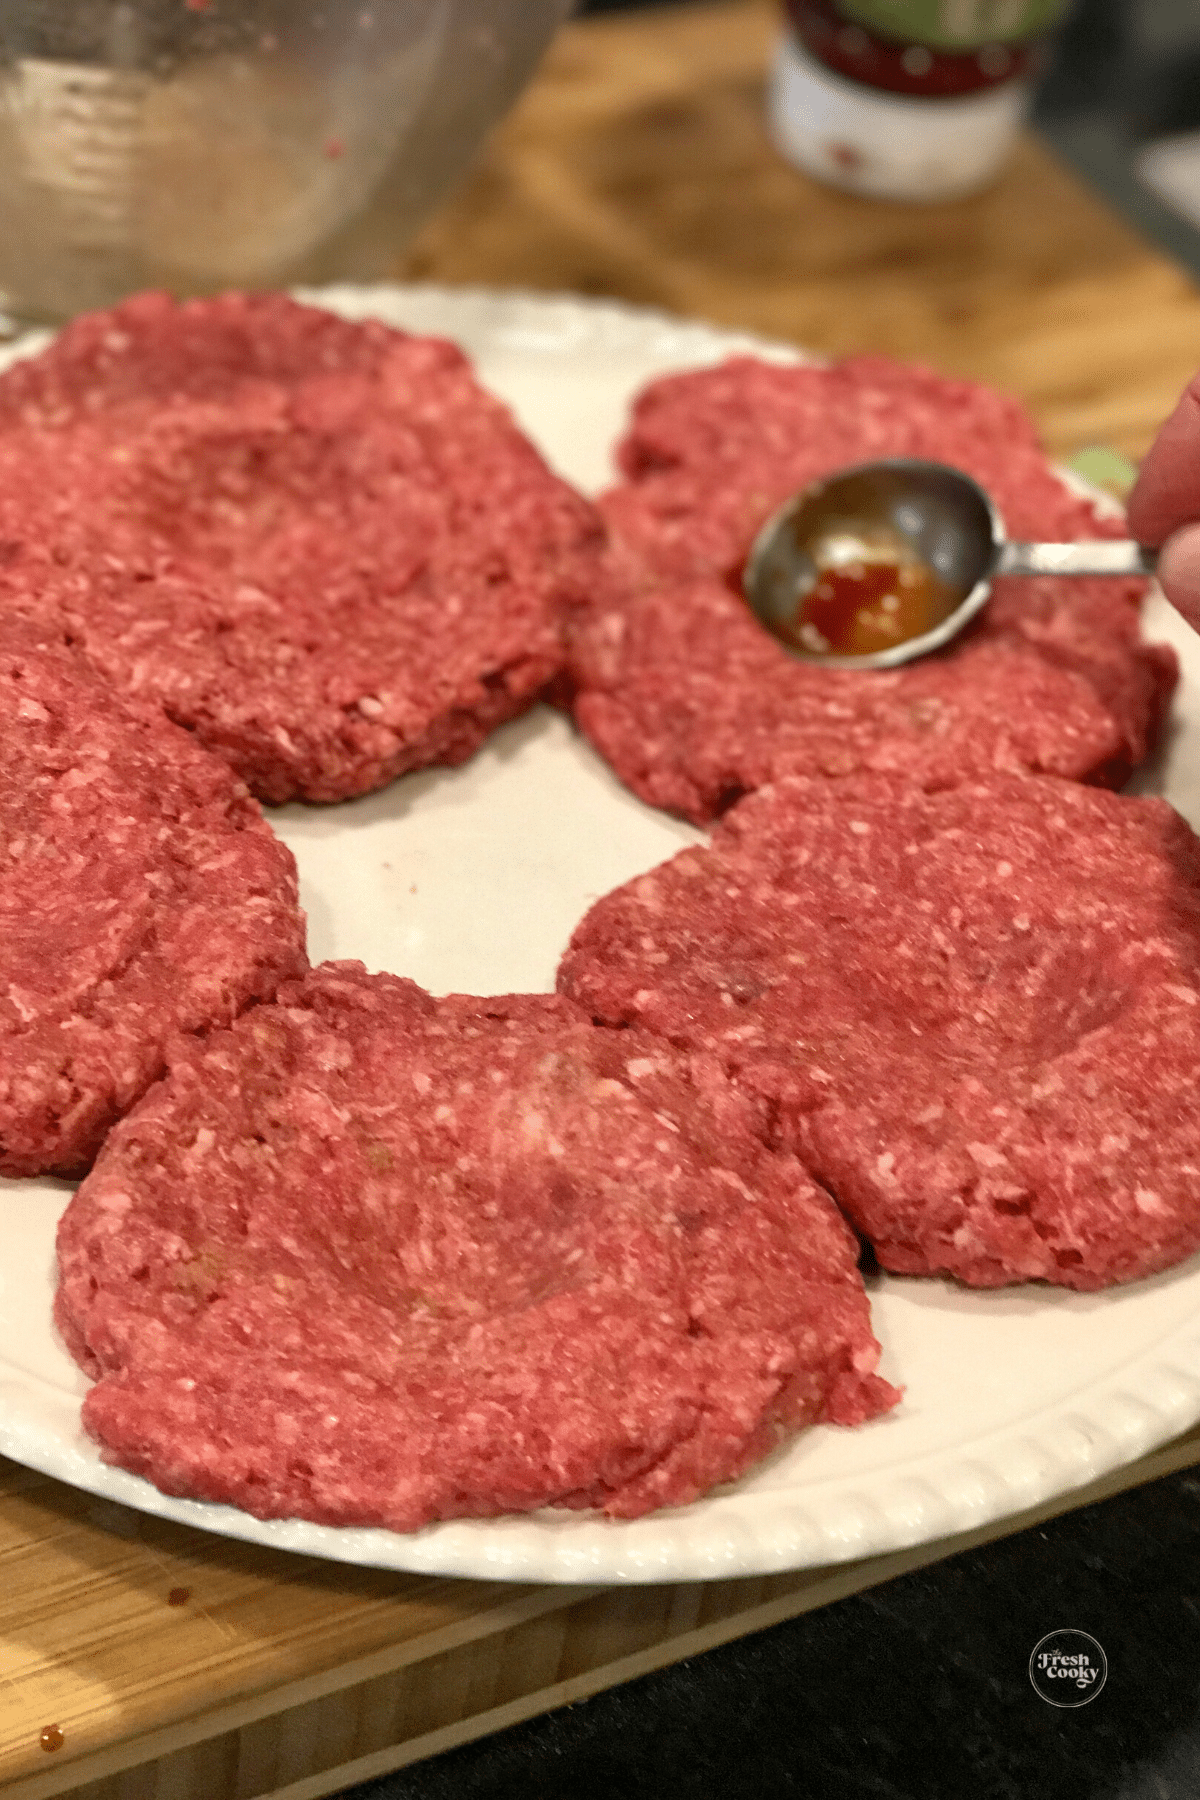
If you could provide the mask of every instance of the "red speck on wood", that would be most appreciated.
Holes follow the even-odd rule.
[[[332,160],[340,159],[345,153],[344,141],[337,137],[332,137],[325,142],[323,155]]]
[[[175,1607],[185,1605],[191,1597],[191,1590],[183,1586],[177,1586],[170,1590],[168,1596],[168,1605]]]
[[[47,1752],[57,1751],[62,1745],[64,1741],[64,1734],[60,1725],[55,1724],[44,1727],[40,1734],[40,1747]]]
[[[849,173],[855,173],[863,168],[867,159],[857,147],[846,143],[831,141],[824,146],[826,154],[835,165]]]

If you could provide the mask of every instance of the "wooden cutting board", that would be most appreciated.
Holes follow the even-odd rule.
[[[944,369],[990,380],[1026,397],[1057,456],[1103,440],[1136,457],[1200,358],[1200,297],[1185,275],[1145,246],[1029,139],[994,189],[979,200],[925,208],[878,205],[822,191],[774,156],[762,128],[762,75],[776,19],[765,0],[683,7],[566,28],[540,76],[457,199],[426,231],[396,272],[420,278],[613,294],[837,352],[866,348],[925,358]],[[868,1561],[760,1580],[619,1590],[490,1585],[348,1569],[209,1537],[96,1500],[0,1460],[0,1784],[7,1800],[74,1792],[96,1800],[307,1800],[786,1618],[1089,1500],[1200,1460],[1200,1429],[1122,1472],[1039,1510],[971,1534]]]
[[[458,197],[426,230],[396,271],[416,278],[611,294],[835,353],[870,350],[929,361],[944,371],[990,382],[1027,400],[1054,455],[1066,459],[1083,445],[1105,441],[1136,460],[1200,361],[1200,295],[1188,274],[1150,248],[1032,137],[1023,140],[996,185],[977,198],[925,206],[866,201],[819,187],[772,151],[763,124],[763,81],[781,10],[770,0],[690,6],[579,23],[563,32],[535,81]]]
[[[1043,1507],[947,1540],[853,1563],[758,1579],[617,1589],[488,1584],[348,1568],[220,1539],[100,1501],[0,1459],[0,1789],[7,1800],[38,1800],[65,1792],[93,1800],[311,1800],[822,1605],[1142,1481],[1200,1462],[1200,1427],[1139,1463]]]

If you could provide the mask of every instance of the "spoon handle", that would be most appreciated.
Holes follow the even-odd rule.
[[[1009,542],[1002,546],[992,572],[999,576],[1146,576],[1154,574],[1158,552],[1130,540],[1099,540],[1068,543],[1031,543]]]

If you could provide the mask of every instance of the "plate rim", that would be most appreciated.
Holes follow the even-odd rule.
[[[496,1519],[439,1522],[414,1533],[257,1519],[237,1508],[167,1496],[143,1478],[103,1463],[77,1426],[48,1447],[44,1431],[14,1423],[8,1408],[20,1394],[60,1412],[69,1402],[64,1392],[0,1357],[0,1452],[26,1466],[107,1500],[216,1534],[333,1561],[434,1575],[585,1586],[694,1581],[775,1574],[858,1559],[972,1530],[1072,1491],[1162,1445],[1200,1419],[1200,1307],[1196,1315],[1108,1374],[952,1451],[918,1454],[880,1473],[826,1478],[801,1489],[745,1490],[739,1483],[690,1504],[626,1522],[575,1513],[504,1515]],[[820,364],[829,360],[780,341],[620,300],[561,292],[423,283],[342,284],[296,290],[297,297],[355,317],[373,316],[408,329],[433,330],[433,324],[405,324],[405,308],[445,312],[444,336],[541,327],[541,350],[552,348],[552,326],[565,352],[598,328],[618,353],[628,343],[709,364],[731,354],[758,354],[780,362]],[[41,347],[48,333],[25,334],[0,350],[0,367]],[[1117,503],[1069,470],[1057,469],[1062,479],[1109,512]],[[1200,1281],[1200,1255],[1154,1282]],[[892,1496],[865,1491],[889,1483]],[[749,1514],[770,1513],[769,1529]]]

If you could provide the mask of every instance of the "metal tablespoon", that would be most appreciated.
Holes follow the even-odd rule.
[[[758,620],[796,656],[833,667],[889,668],[934,651],[958,634],[987,601],[993,576],[1145,576],[1153,574],[1158,553],[1129,540],[1033,543],[1008,542],[1002,517],[986,492],[961,470],[919,459],[895,459],[857,466],[816,483],[791,499],[765,523],[754,542],[744,575],[744,596]]]

